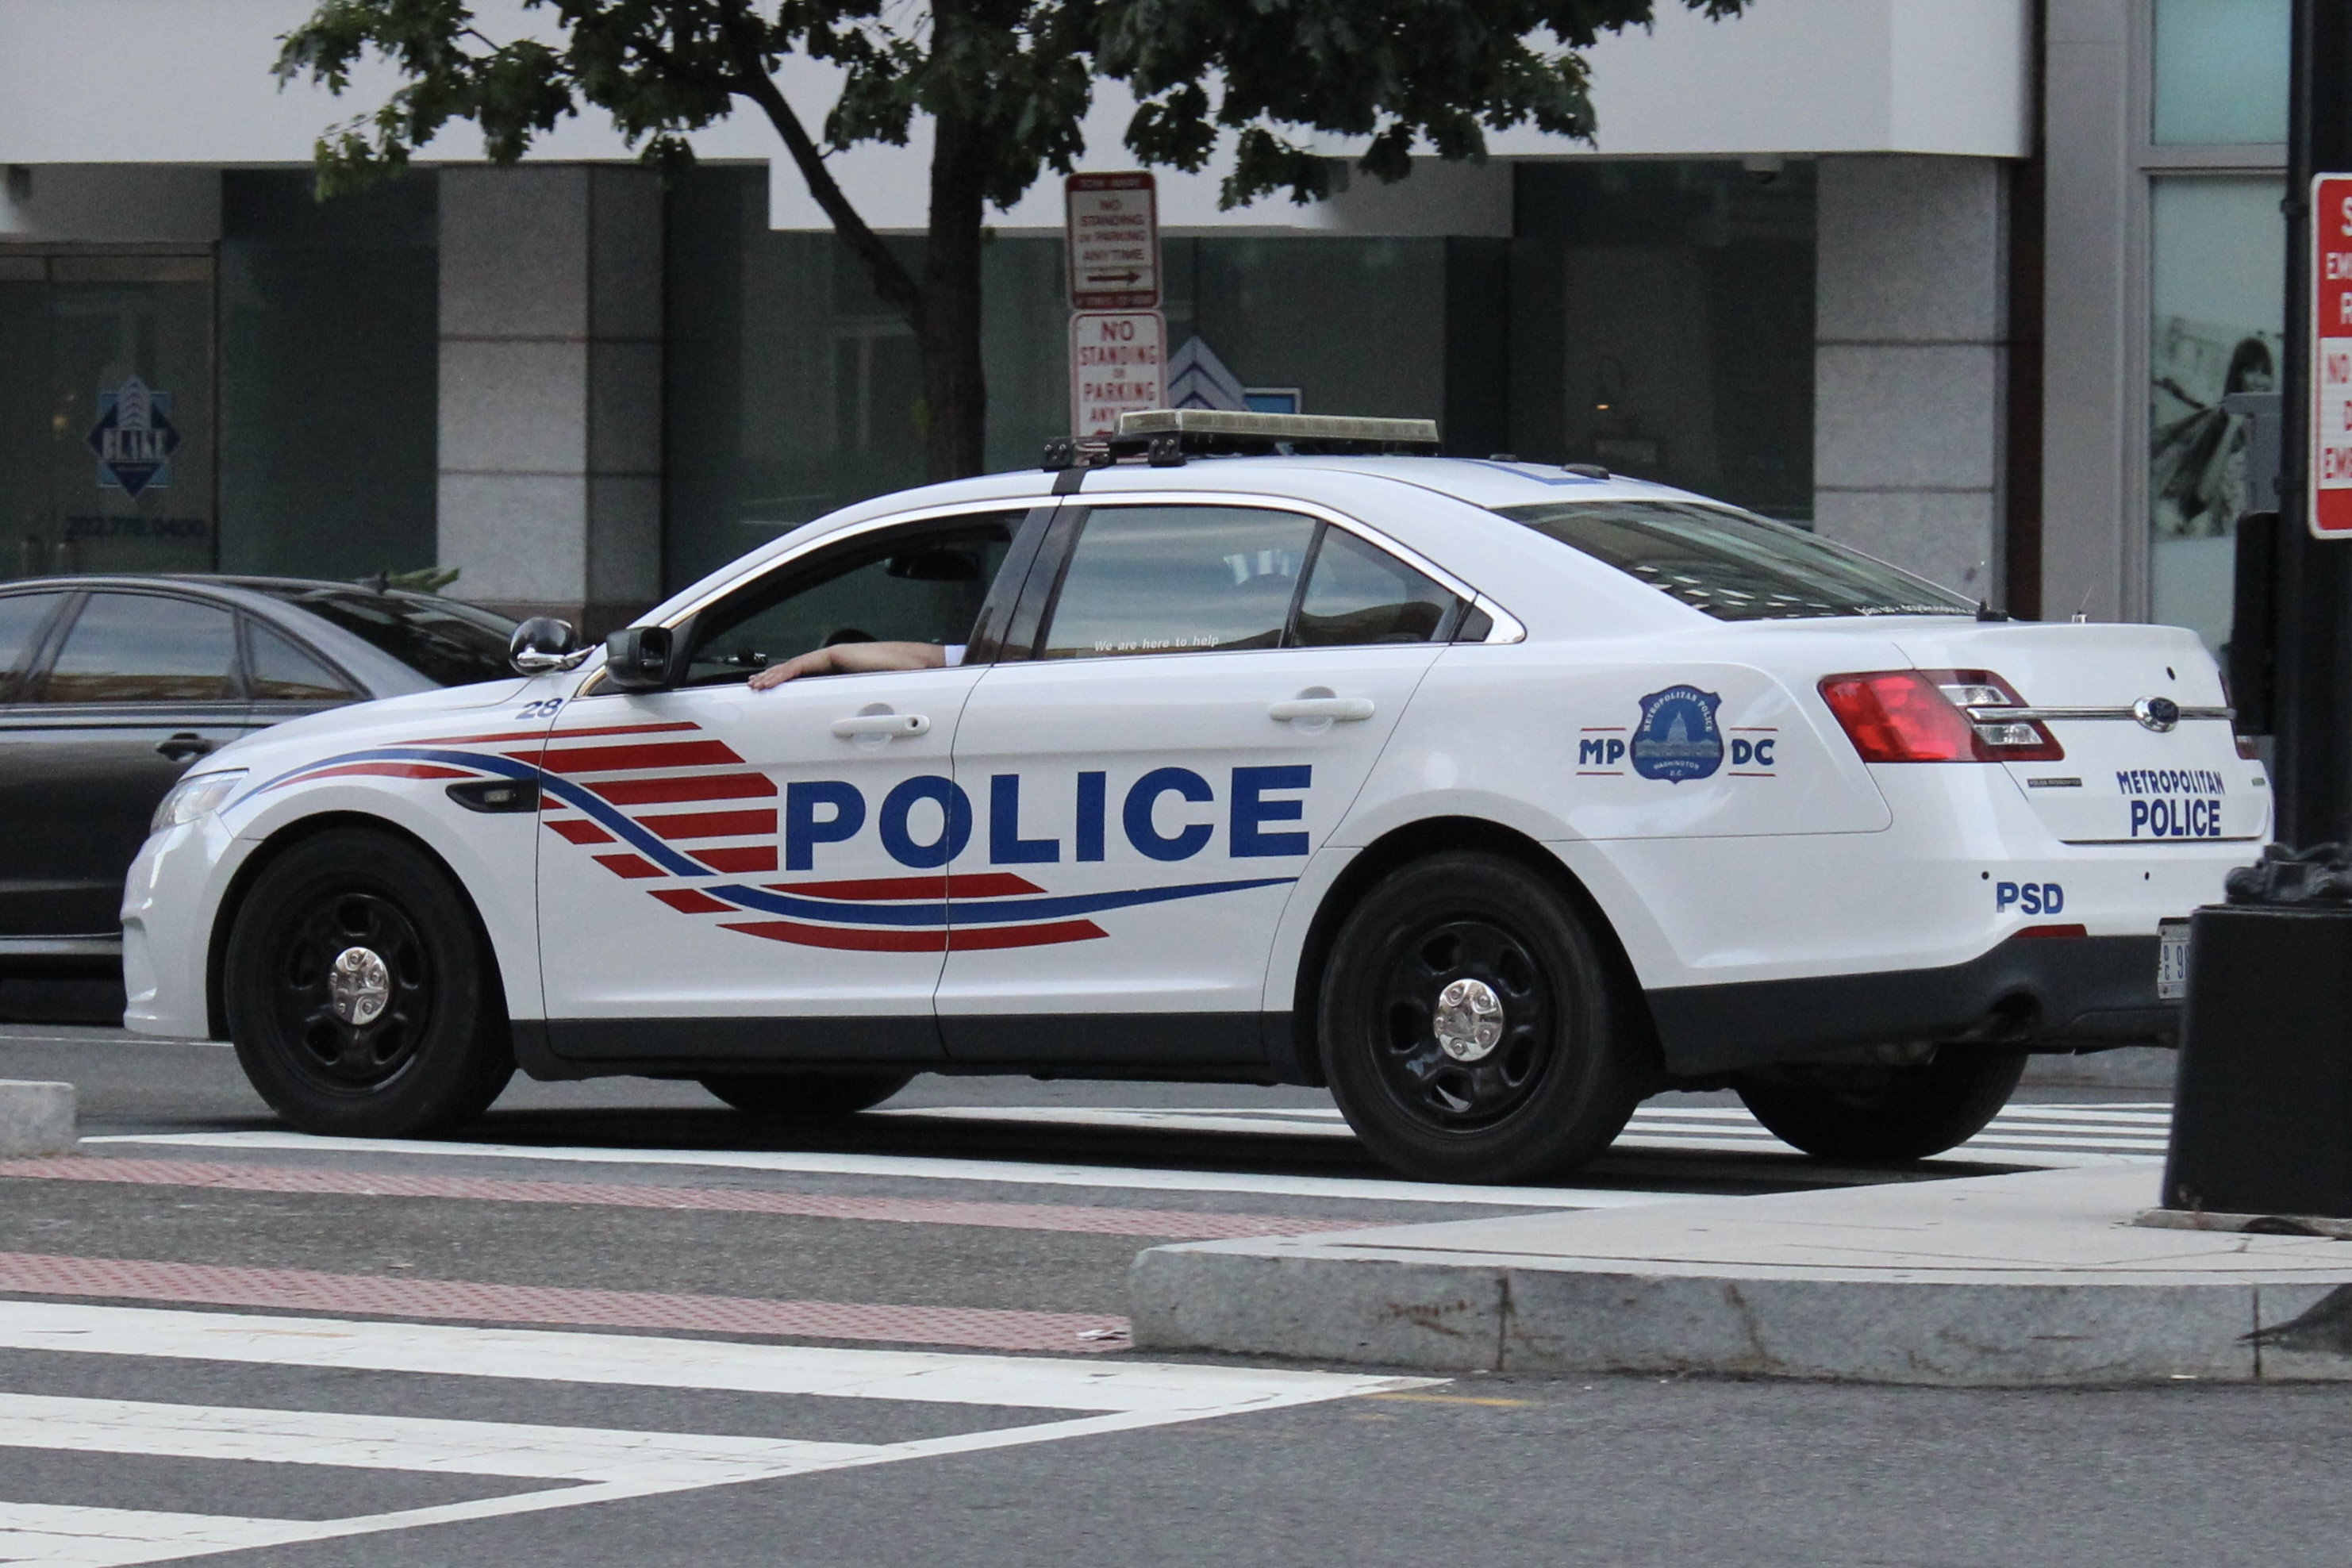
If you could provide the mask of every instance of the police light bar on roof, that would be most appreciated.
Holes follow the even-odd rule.
[[[1044,466],[1049,472],[1087,468],[1139,457],[1154,466],[1176,466],[1195,456],[1293,455],[1436,455],[1440,449],[1437,426],[1430,420],[1264,413],[1185,408],[1122,413],[1115,433],[1106,440],[1058,438],[1046,443]]]
[[[1119,416],[1114,440],[1161,435],[1287,445],[1297,450],[1310,447],[1318,452],[1375,450],[1434,454],[1439,447],[1438,426],[1433,420],[1306,415],[1187,408],[1128,412]]]

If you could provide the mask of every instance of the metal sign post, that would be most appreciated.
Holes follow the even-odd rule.
[[[2285,354],[2278,510],[2285,525],[2278,530],[2275,567],[2275,758],[2273,769],[2279,841],[2303,848],[2352,837],[2352,526],[2338,530],[2352,492],[2329,481],[2321,426],[2332,412],[2339,427],[2345,419],[2344,398],[2327,381],[2330,356],[2352,347],[2352,323],[2342,319],[2348,280],[2327,279],[2328,258],[2352,251],[2352,237],[2343,234],[2344,208],[2317,205],[2351,181],[2343,172],[2352,170],[2352,7],[2336,0],[2295,0],[2290,104]]]
[[[1166,327],[1160,305],[1161,280],[1154,176],[1147,172],[1070,174],[1066,180],[1066,243],[1070,299],[1071,433],[1080,438],[1108,437],[1121,413],[1163,407],[1166,400]]]

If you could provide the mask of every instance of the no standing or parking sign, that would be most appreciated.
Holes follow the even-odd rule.
[[[2313,179],[2311,207],[2313,304],[2310,344],[2311,384],[2310,388],[2312,479],[2308,521],[2312,533],[2320,538],[2352,538],[2352,174],[2319,174]]]

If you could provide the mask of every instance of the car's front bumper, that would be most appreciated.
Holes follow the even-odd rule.
[[[142,847],[127,876],[122,910],[122,970],[126,994],[125,1028],[139,1034],[178,1038],[213,1038],[207,970],[215,910],[231,868],[225,862],[253,847],[236,840],[215,816],[152,836]]]

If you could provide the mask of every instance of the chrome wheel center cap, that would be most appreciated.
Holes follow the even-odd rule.
[[[363,1026],[375,1021],[385,1011],[392,990],[388,966],[373,950],[355,945],[340,953],[330,967],[329,983],[331,1004],[336,1017],[347,1025]]]
[[[1444,1055],[1460,1062],[1476,1062],[1489,1055],[1501,1038],[1504,1027],[1504,1011],[1501,999],[1492,987],[1481,980],[1463,978],[1448,984],[1439,994],[1434,1011],[1434,1034]]]

